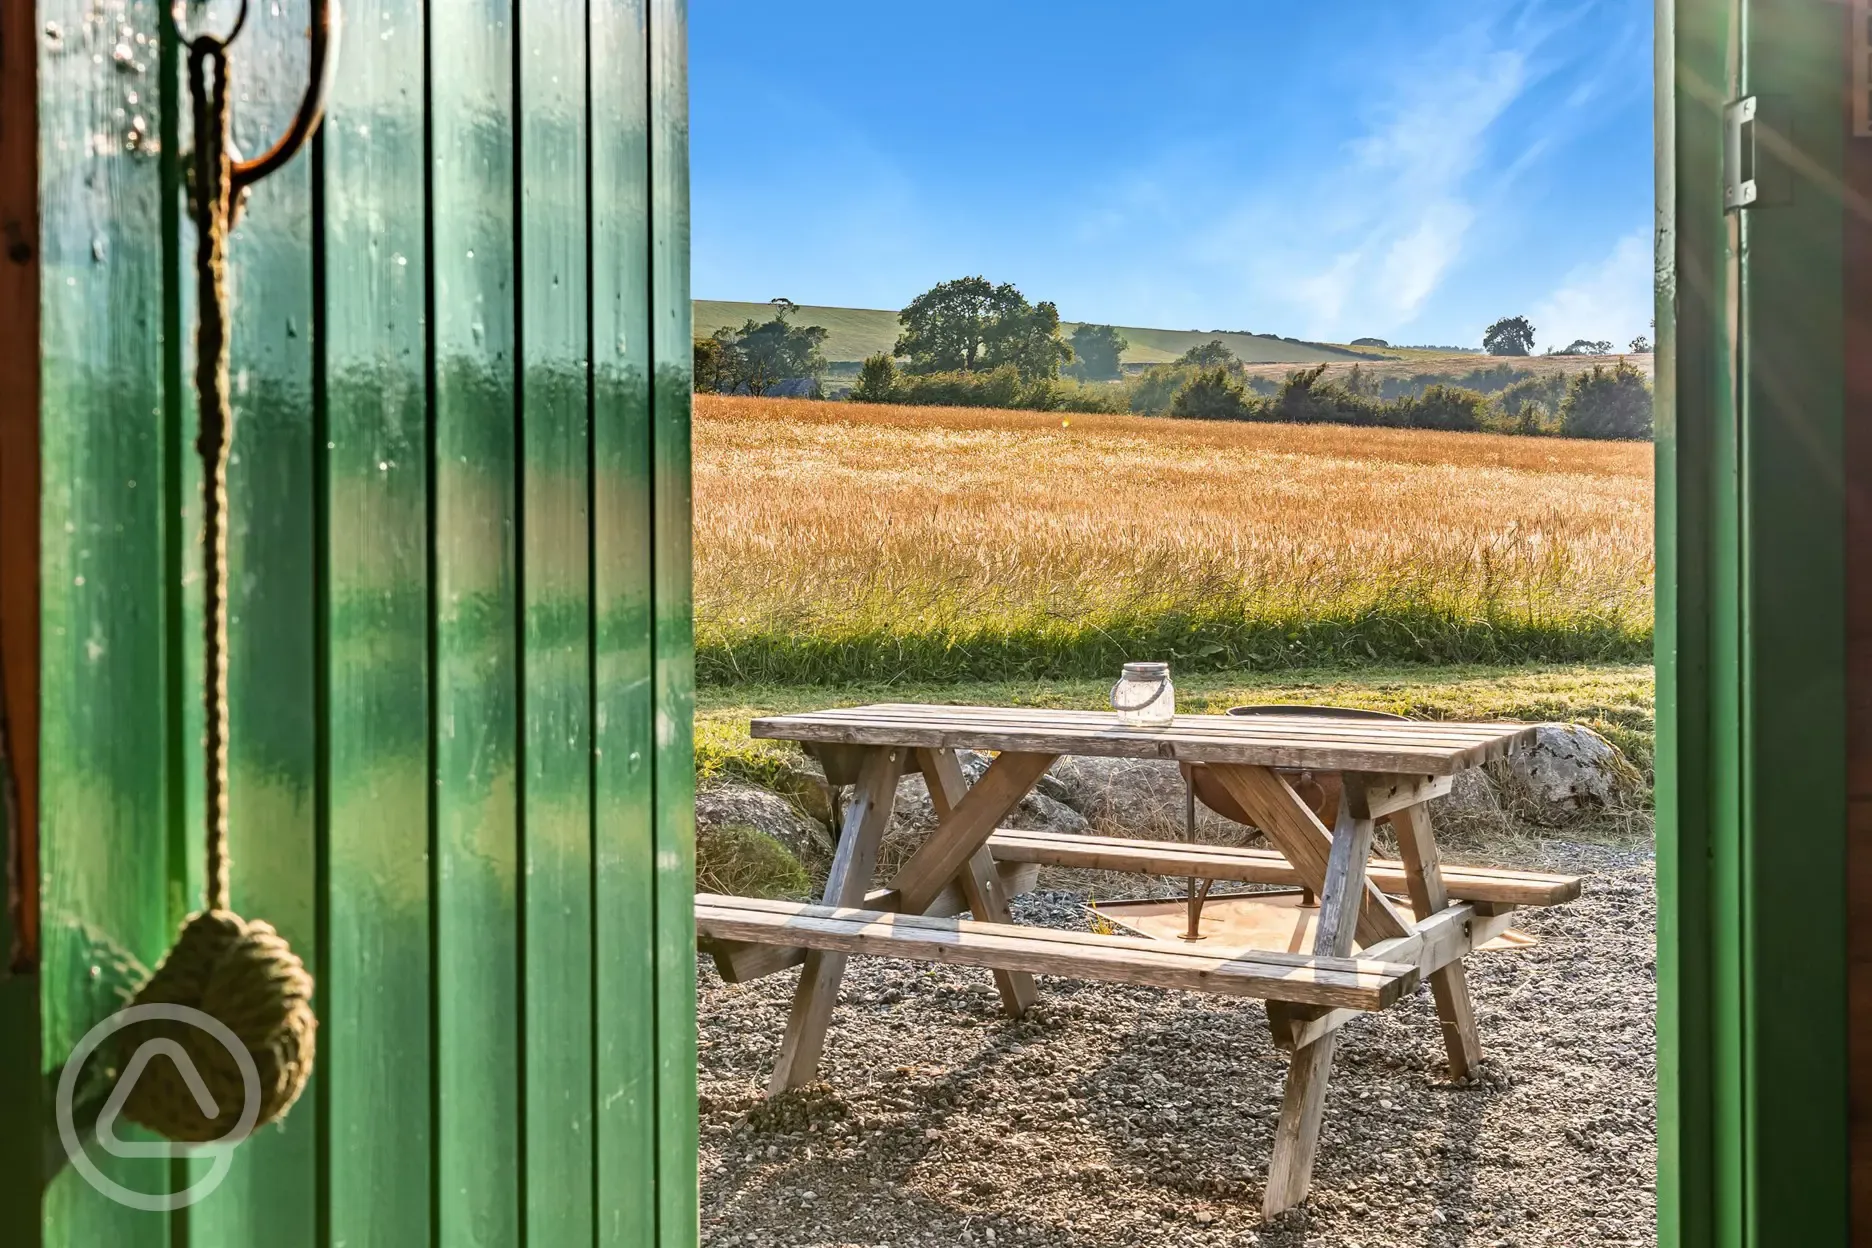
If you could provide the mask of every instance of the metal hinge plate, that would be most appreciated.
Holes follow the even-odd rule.
[[[1726,105],[1723,112],[1724,132],[1724,211],[1738,210],[1755,204],[1759,197],[1755,165],[1755,123],[1757,111],[1757,97],[1750,96]]]

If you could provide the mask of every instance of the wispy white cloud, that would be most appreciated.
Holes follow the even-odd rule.
[[[1256,204],[1210,227],[1204,241],[1210,259],[1238,272],[1266,303],[1285,304],[1302,320],[1306,335],[1325,338],[1391,331],[1410,322],[1433,298],[1465,251],[1489,187],[1473,185],[1487,154],[1492,130],[1532,82],[1528,59],[1538,35],[1525,35],[1526,43],[1505,43],[1484,26],[1473,26],[1447,42],[1422,50],[1376,98],[1360,135],[1314,180],[1277,200]]]
[[[1540,346],[1566,346],[1576,339],[1609,340],[1622,349],[1633,336],[1652,333],[1648,327],[1653,315],[1653,270],[1652,241],[1649,230],[1638,230],[1621,237],[1606,257],[1570,271],[1558,287],[1536,305],[1531,314]]]

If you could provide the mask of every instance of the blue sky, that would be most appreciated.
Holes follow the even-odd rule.
[[[1214,0],[1210,3],[1004,0],[815,0],[811,3],[697,0],[691,6],[694,291],[698,297],[898,308],[934,282],[977,272],[1057,303],[1064,318],[1173,328],[1240,329],[1333,341],[1374,334],[1396,343],[1475,345],[1497,315],[1530,315],[1539,347],[1649,333],[1652,205],[1651,0],[1550,4],[1462,0]]]

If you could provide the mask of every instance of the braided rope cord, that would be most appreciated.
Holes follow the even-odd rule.
[[[198,334],[195,380],[198,426],[196,449],[201,465],[203,513],[203,672],[207,910],[230,910],[229,825],[229,722],[227,483],[233,420],[229,389],[230,355],[227,310],[227,240],[234,208],[230,146],[231,116],[225,43],[210,36],[199,36],[190,43],[189,80],[194,122],[193,204],[197,227],[196,258]],[[212,84],[205,81],[212,66]]]

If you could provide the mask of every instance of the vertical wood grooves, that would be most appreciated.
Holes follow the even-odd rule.
[[[516,1011],[513,1022],[515,1050],[515,1172],[516,1243],[523,1248],[529,1243],[529,1139],[530,1135],[528,1039],[530,1001],[527,950],[530,881],[527,806],[530,793],[528,691],[529,674],[527,565],[528,447],[526,432],[527,387],[525,202],[524,193],[525,80],[523,75],[524,7],[520,0],[512,0],[509,57],[511,130],[511,215],[513,348],[512,357],[514,396],[512,437],[514,452],[511,466],[514,527],[513,619],[515,721],[515,808],[514,813],[516,884],[514,892]]]
[[[426,845],[427,923],[428,1119],[428,1237],[432,1248],[440,1248],[444,1240],[443,1186],[447,1175],[443,1154],[448,1129],[443,1117],[442,1000],[441,776],[438,713],[442,662],[438,622],[443,603],[439,583],[439,482],[435,211],[434,0],[421,0],[421,133],[424,270],[423,301],[424,345],[425,565],[428,610],[425,618],[426,678]]]
[[[661,319],[660,288],[655,252],[660,216],[660,190],[656,175],[656,158],[661,138],[658,115],[657,50],[661,24],[658,0],[646,0],[644,52],[645,56],[643,114],[645,118],[644,177],[648,192],[644,289],[648,312],[648,342],[645,397],[644,456],[651,539],[646,559],[650,592],[649,632],[652,694],[650,740],[657,746],[656,724],[663,712],[661,691],[662,631],[655,595],[664,562],[654,536],[661,511],[662,494],[658,467],[661,366],[657,329]],[[649,917],[652,949],[659,946],[663,923],[655,864],[661,841],[664,780],[662,761],[657,749],[648,779],[651,820]],[[652,1122],[663,1123],[668,1108],[659,1041],[669,1024],[661,981],[661,959],[654,956],[651,1013],[658,1049],[652,1059],[650,1090]],[[659,1246],[669,1242],[662,1195],[661,1148],[655,1148],[651,1158],[652,1221]]]
[[[698,1240],[695,1153],[695,971],[693,918],[693,665],[691,607],[689,415],[691,382],[687,158],[686,11],[683,0],[650,0],[650,124],[652,371],[650,386],[653,434],[651,551],[654,654],[656,678],[654,804],[657,813],[654,861],[659,1133],[656,1173],[659,1241],[668,1248],[686,1248]]]
[[[645,0],[601,0],[591,6],[590,232],[593,322],[592,387],[596,509],[594,517],[596,718],[593,754],[598,801],[594,811],[597,1007],[603,1026],[597,1039],[598,1242],[606,1248],[632,1248],[657,1242],[657,1102],[655,904],[655,669],[652,626],[651,400],[648,106],[648,15]]]
[[[586,841],[590,871],[587,878],[587,936],[592,953],[587,975],[590,1009],[587,1039],[590,1118],[588,1188],[592,1214],[590,1248],[603,1248],[602,1094],[601,1069],[604,997],[600,993],[601,948],[600,941],[601,869],[599,761],[601,704],[599,700],[600,604],[599,555],[600,551],[598,385],[596,322],[595,135],[598,124],[593,86],[593,48],[596,42],[592,6],[605,0],[584,0],[581,32],[587,49],[581,85],[586,122],[583,147],[584,187],[581,202],[584,218],[585,321],[586,511],[589,535],[586,553],[586,697],[589,731],[586,749],[587,817]]]
[[[312,719],[314,744],[314,852],[315,976],[332,966],[330,910],[331,759],[330,622],[329,573],[330,569],[329,386],[326,362],[328,331],[326,268],[326,135],[322,127],[311,143],[311,374],[312,408],[310,452],[312,469],[314,654]],[[315,1247],[332,1246],[331,1173],[332,1106],[328,1056],[321,1056],[311,1084],[317,1135],[315,1150]],[[329,1007],[330,987],[321,980],[314,1003],[323,1025]]]
[[[184,196],[179,135],[183,94],[179,86],[179,49],[169,22],[160,22],[158,59],[165,98],[161,125],[165,138],[161,155],[162,272],[165,289],[178,296],[163,299],[162,474],[162,560],[163,714],[167,773],[164,808],[167,821],[172,880],[187,882],[191,865],[187,850],[189,745],[187,741],[184,566],[188,533],[185,527],[187,479],[183,451],[186,442],[192,445],[192,432],[184,430],[184,410],[194,411],[193,402],[185,399],[182,351],[194,341],[183,325],[182,310],[181,218]],[[171,918],[177,927],[196,902],[186,894],[171,901]],[[177,1211],[171,1226],[177,1242],[186,1242],[186,1209]],[[186,1165],[178,1158],[172,1174],[179,1185],[188,1183]]]

